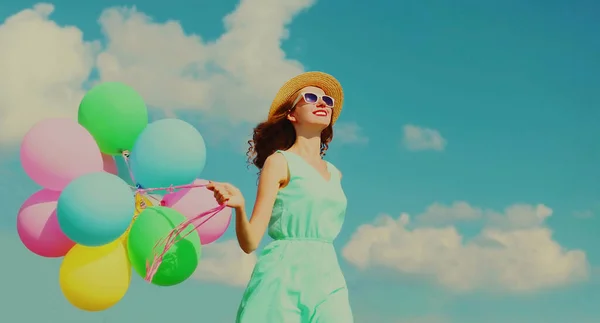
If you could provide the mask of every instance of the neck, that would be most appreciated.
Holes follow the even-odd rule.
[[[320,135],[316,136],[308,136],[298,135],[295,142],[291,148],[298,154],[304,157],[309,159],[318,158],[320,159],[320,150],[321,140]]]

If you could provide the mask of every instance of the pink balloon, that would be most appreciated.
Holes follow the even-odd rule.
[[[46,119],[33,126],[23,139],[20,153],[22,166],[31,179],[43,187],[49,189],[59,191],[75,178],[88,173],[104,171],[101,153],[94,139],[86,129],[72,119]]]
[[[61,230],[57,219],[56,212],[57,201],[61,192],[43,189],[30,196],[24,203],[19,211],[17,218],[17,229],[20,239],[27,249],[36,254],[43,257],[55,258],[64,256],[75,244]]]
[[[103,167],[104,171],[110,173],[114,175],[118,175],[118,169],[116,163],[116,162],[113,156],[105,154],[102,154]]]
[[[213,193],[204,187],[195,187],[197,188],[184,189],[165,195],[162,200],[165,206],[175,209],[188,218],[191,218],[203,212],[217,207],[218,203],[215,199]],[[202,245],[210,244],[220,238],[225,232],[230,224],[232,212],[230,208],[225,208],[214,216],[202,224],[197,230],[200,236]],[[194,183],[200,185],[207,184],[209,181],[197,179]]]

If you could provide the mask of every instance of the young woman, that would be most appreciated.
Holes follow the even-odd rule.
[[[340,231],[345,215],[347,200],[340,183],[342,175],[332,164],[322,159],[333,136],[332,127],[342,110],[343,92],[340,83],[330,75],[319,72],[307,72],[293,78],[285,83],[276,95],[266,120],[255,128],[248,152],[249,160],[260,170],[257,198],[249,221],[246,214],[244,197],[236,187],[227,183],[212,183],[209,187],[219,202],[235,209],[236,213],[236,232],[240,247],[245,253],[252,253],[256,248],[268,227],[269,236],[275,240],[266,246],[259,258],[238,310],[236,323],[353,323],[353,318],[348,299],[347,287],[332,243]]]

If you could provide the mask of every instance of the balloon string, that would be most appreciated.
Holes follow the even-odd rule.
[[[173,246],[178,242],[186,238],[189,234],[193,232],[225,208],[225,205],[219,205],[219,206],[204,212],[183,222],[177,226],[168,234],[166,238],[159,240],[155,245],[153,249],[154,253],[154,257],[152,262],[146,262],[146,275],[145,280],[151,283],[163,260],[164,257],[171,248]],[[164,244],[163,250],[157,254],[155,249]],[[186,233],[182,233],[189,225],[193,225],[193,228]],[[202,222],[195,224],[194,223],[199,220],[203,220]]]
[[[122,156],[125,162],[129,175],[131,179],[134,184],[137,184],[134,176],[130,166],[129,158],[130,154],[129,151],[126,150],[122,152]]]
[[[201,213],[198,215],[183,222],[174,228],[165,238],[161,239],[154,245],[153,250],[154,256],[152,262],[146,262],[146,275],[145,280],[151,282],[163,261],[164,257],[171,248],[178,242],[185,238],[225,208],[225,205],[219,205],[214,208]],[[131,179],[136,185],[136,192],[145,196],[150,197],[158,201],[158,199],[146,193],[157,191],[166,191],[171,193],[178,189],[196,188],[201,187],[206,187],[208,184],[192,184],[154,188],[142,188],[136,181],[130,166],[128,151],[123,151],[122,154]],[[193,225],[193,229],[184,234],[182,233],[189,225]],[[161,252],[157,254],[157,250],[162,245],[164,245]],[[160,203],[162,206],[163,202],[161,199]],[[200,219],[202,221],[196,224]]]

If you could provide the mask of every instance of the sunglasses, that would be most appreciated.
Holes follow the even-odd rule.
[[[331,96],[325,95],[318,95],[314,93],[308,92],[302,92],[294,102],[292,106],[294,106],[301,100],[299,99],[304,99],[305,102],[310,104],[318,102],[321,98],[328,108],[332,108],[334,107],[335,101]]]

